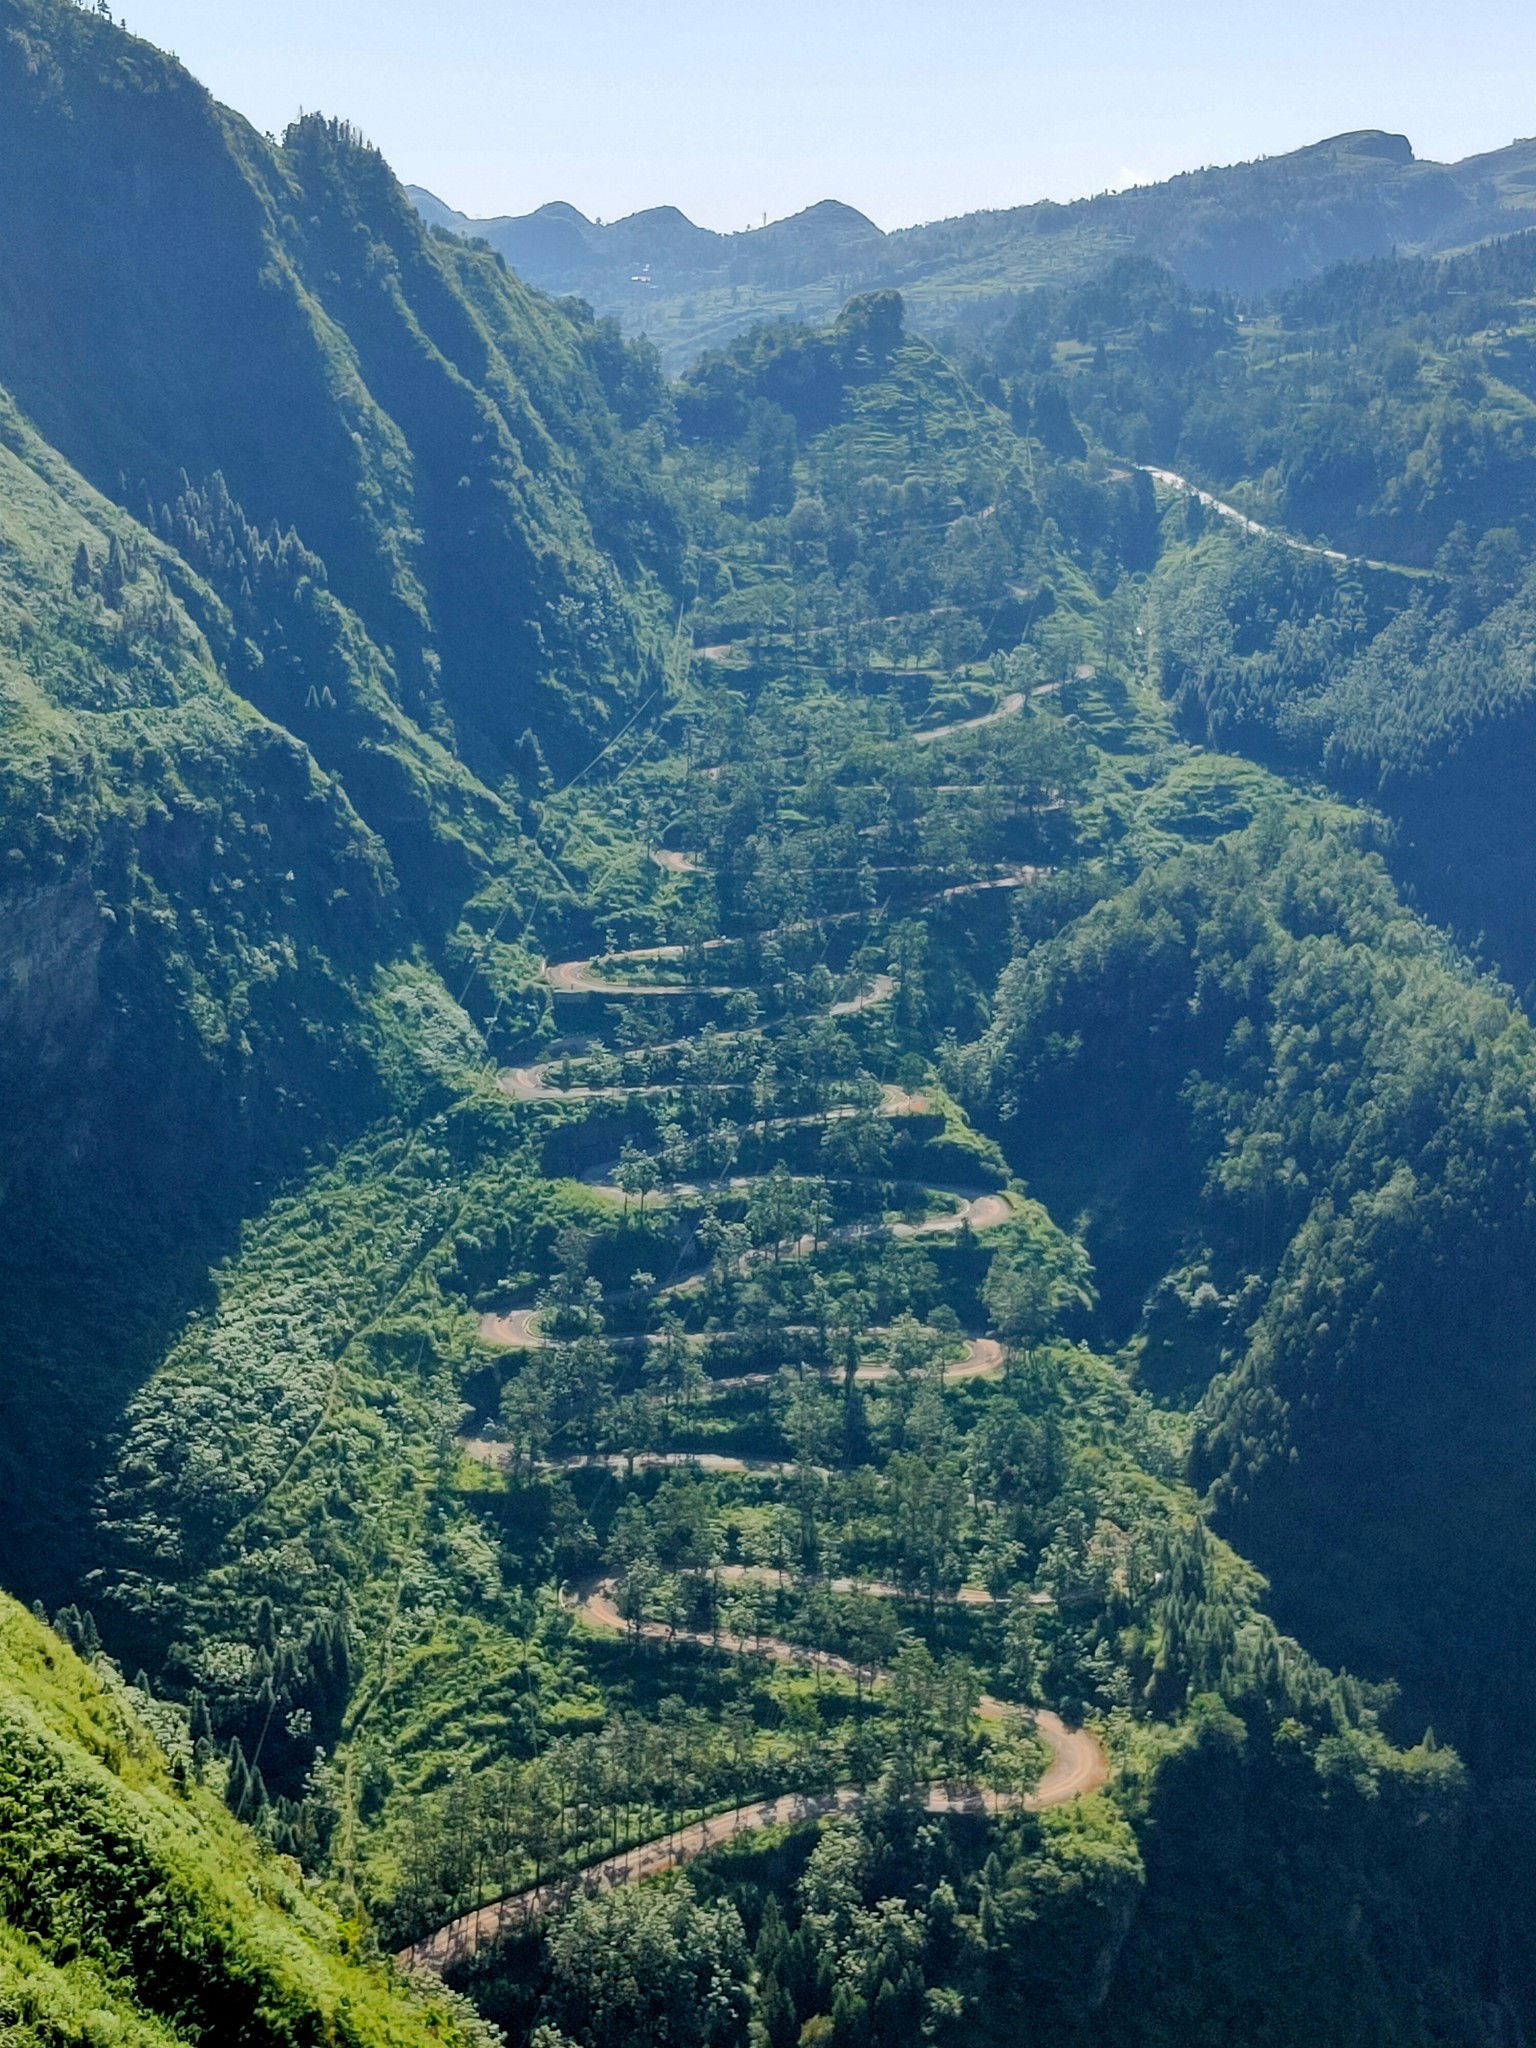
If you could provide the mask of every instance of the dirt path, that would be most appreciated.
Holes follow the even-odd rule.
[[[961,1205],[956,1210],[913,1224],[899,1222],[889,1226],[891,1235],[900,1239],[958,1232],[967,1227],[976,1232],[997,1228],[1009,1222],[1014,1213],[1007,1195],[989,1192],[980,1194],[956,1188],[936,1188],[932,1192],[953,1195]]]
[[[664,945],[563,962],[546,963],[543,976],[555,996],[609,995],[618,997],[693,996],[724,997],[736,992],[735,985],[662,982],[622,982],[599,970],[600,959],[611,968],[626,962],[681,960],[686,949],[680,945]],[[1032,883],[1049,870],[1020,865],[999,876],[951,886],[919,901],[913,908],[986,890],[1013,889]],[[885,1001],[894,993],[895,982],[887,972],[873,974],[865,991],[830,1005],[827,1014],[834,1016],[854,1015]],[[869,911],[836,912],[814,922],[822,925],[869,917]],[[697,950],[708,953],[739,942],[733,939],[718,938],[704,941]],[[1004,714],[999,712],[969,723],[984,724]],[[768,940],[781,934],[770,932],[755,935]],[[785,927],[788,932],[806,927]]]
[[[577,1085],[562,1087],[547,1080],[548,1072],[559,1062],[547,1062],[502,1070],[496,1077],[499,1091],[518,1102],[553,1101],[570,1102],[591,1099],[622,1099],[674,1092],[682,1083],[658,1083],[614,1084],[599,1086]]]
[[[859,1014],[888,1000],[895,991],[894,977],[882,971],[872,976],[867,988],[854,996],[835,1003],[830,1006],[828,1014],[835,1017]]]
[[[1025,692],[1013,692],[1006,696],[994,710],[969,719],[957,721],[939,727],[911,733],[909,737],[914,744],[928,744],[964,732],[984,727],[1005,718],[1018,714],[1023,708],[1026,701]]]
[[[678,943],[632,948],[579,960],[544,964],[545,979],[555,993],[611,993],[625,995],[659,993],[728,994],[732,989],[707,989],[695,984],[662,983],[653,987],[613,981],[594,973],[600,959],[612,967],[626,962],[671,961],[681,960],[689,950],[713,952],[755,941],[760,943],[833,924],[853,922],[870,916],[867,908],[830,913],[752,934],[720,935],[701,941],[693,950]]]
[[[968,1339],[965,1355],[944,1365],[942,1377],[947,1385],[987,1376],[1002,1369],[1005,1354],[1001,1344],[989,1336]],[[768,1385],[778,1377],[778,1369],[715,1378],[710,1381],[711,1391],[733,1390]],[[891,1375],[893,1366],[873,1362],[856,1367],[854,1378],[858,1384],[869,1384],[883,1380]],[[782,1333],[785,1337],[808,1333],[814,1326],[787,1326]],[[869,1334],[885,1334],[882,1330],[872,1329]]]
[[[480,1342],[505,1350],[543,1348],[553,1342],[538,1329],[535,1309],[528,1308],[499,1315],[490,1313],[480,1316],[477,1332]],[[970,1338],[965,1356],[944,1365],[943,1378],[946,1383],[959,1383],[1000,1370],[1004,1357],[1003,1346],[991,1337]],[[727,1390],[767,1384],[777,1376],[776,1372],[764,1371],[715,1379],[711,1383],[712,1390]],[[860,1383],[871,1383],[887,1378],[893,1369],[887,1364],[871,1363],[857,1367],[855,1378]],[[688,1341],[707,1348],[707,1338],[693,1338]]]
[[[617,982],[594,972],[594,961],[586,960],[551,964],[545,968],[546,978],[554,996],[571,996],[595,994],[630,997],[684,996],[725,997],[735,992],[734,986],[673,982]],[[628,954],[612,956],[615,960],[648,957],[666,958],[680,956],[682,948],[652,949],[646,954]]]
[[[874,1598],[894,1600],[917,1597],[893,1582],[850,1576],[840,1576],[815,1582],[821,1590],[842,1595],[862,1593]],[[713,1567],[710,1576],[726,1584],[758,1583],[774,1586],[783,1584],[785,1575],[770,1565],[730,1564]],[[995,1597],[987,1588],[965,1585],[954,1594],[937,1596],[939,1605],[988,1606],[995,1604]]]
[[[943,1381],[953,1384],[984,1376],[1001,1369],[1004,1359],[1003,1346],[990,1336],[970,1339],[967,1351],[963,1358],[944,1365]],[[857,1367],[854,1377],[859,1384],[878,1382],[890,1376],[895,1368],[888,1364],[871,1363]]]
[[[502,1315],[486,1314],[479,1319],[478,1335],[481,1342],[503,1349],[531,1349],[540,1348],[551,1342],[537,1330],[534,1309],[518,1309]]]
[[[714,1635],[671,1628],[660,1622],[642,1621],[632,1631],[616,1605],[613,1580],[604,1578],[590,1582],[577,1592],[576,1611],[590,1623],[604,1629],[666,1643],[686,1642],[728,1654],[759,1655],[806,1670],[821,1670],[856,1679],[860,1672],[852,1661],[837,1654],[768,1637],[747,1638],[723,1629]]]
[[[705,1473],[786,1476],[798,1469],[792,1461],[742,1458],[734,1455],[692,1451],[576,1455],[537,1462],[539,1472],[604,1468],[622,1474],[630,1471],[690,1467]],[[474,1461],[495,1470],[506,1469],[512,1461],[512,1446],[495,1439],[461,1438],[457,1440],[459,1448]],[[614,1626],[625,1627],[614,1608]]]
[[[1050,872],[1049,869],[1032,866],[1019,866],[998,877],[951,886],[940,892],[934,901],[944,902],[968,895],[982,892],[1014,889],[1027,886]]]
[[[883,1226],[892,1237],[905,1240],[932,1235],[956,1234],[967,1227],[978,1233],[1001,1227],[1013,1219],[1013,1207],[1007,1195],[942,1186],[931,1191],[955,1197],[958,1208],[918,1223],[897,1222]],[[476,1330],[481,1342],[503,1350],[540,1348],[551,1341],[537,1330],[535,1309],[519,1309],[502,1314],[482,1314]],[[945,1380],[973,1378],[993,1369],[1001,1362],[1001,1353],[990,1338],[974,1339],[967,1360],[945,1370]],[[813,1237],[809,1235],[777,1247],[779,1255],[811,1255],[834,1244],[869,1234],[863,1227],[850,1225]],[[620,1200],[623,1192],[606,1181],[614,1166],[609,1163],[580,1176],[585,1185]],[[700,1271],[656,1289],[656,1298],[698,1291],[706,1275]],[[771,1249],[746,1254],[748,1263],[772,1257]],[[699,1189],[686,1185],[673,1192],[697,1197]],[[861,1368],[861,1378],[882,1373],[884,1368]]]
[[[790,1793],[745,1804],[586,1866],[575,1878],[531,1888],[459,1917],[396,1956],[400,1967],[434,1975],[540,1919],[579,1892],[594,1893],[661,1874],[742,1835],[857,1811],[870,1795],[858,1787],[845,1786],[824,1794]],[[1057,1716],[1043,1709],[1034,1715],[1035,1728],[1050,1749],[1050,1764],[1032,1793],[1019,1795],[935,1782],[925,1787],[924,1808],[934,1814],[997,1814],[1012,1810],[1038,1811],[1066,1803],[1099,1789],[1108,1779],[1108,1764],[1099,1742],[1088,1730],[1070,1730]]]
[[[897,1222],[878,1226],[894,1238],[907,1239],[958,1233],[967,1227],[976,1233],[999,1227],[1012,1219],[1013,1209],[1007,1196],[991,1193],[978,1195],[950,1188],[938,1188],[932,1192],[955,1195],[960,1207],[918,1223]],[[776,1256],[807,1257],[838,1243],[853,1241],[872,1234],[868,1226],[844,1225],[816,1236],[807,1233],[798,1239],[745,1254],[738,1271]],[[705,1273],[699,1272],[669,1283],[656,1291],[658,1298],[697,1291],[704,1285]]]

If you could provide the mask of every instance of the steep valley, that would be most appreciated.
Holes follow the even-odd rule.
[[[515,2048],[878,2048],[921,2039],[1114,2048],[1518,2042],[1536,2025],[1531,1336],[1536,1096],[1524,791],[1533,594],[1525,236],[1446,260],[1387,255],[1236,305],[1147,255],[1096,258],[963,324],[876,288],[674,361],[421,217],[380,156],[345,124],[307,115],[275,142],[216,104],[175,61],[71,0],[0,0],[0,1925],[0,2034],[54,2044],[513,2042]],[[1370,477],[1318,452],[1368,386]]]

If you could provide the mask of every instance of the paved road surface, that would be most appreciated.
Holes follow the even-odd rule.
[[[1260,522],[1174,471],[1149,465],[1136,465],[1153,478],[1193,498],[1221,518],[1235,524],[1245,533],[1271,539],[1291,549],[1342,564],[1354,563],[1376,570],[1385,570],[1412,576],[1422,576],[1428,573],[1402,564],[1352,556],[1343,551],[1311,543]]]

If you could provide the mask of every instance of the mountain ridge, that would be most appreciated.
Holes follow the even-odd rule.
[[[760,228],[724,233],[699,227],[673,207],[652,208],[609,224],[592,221],[566,202],[552,202],[527,215],[471,219],[420,186],[405,188],[428,220],[445,231],[482,238],[544,289],[577,294],[655,340],[672,368],[762,316],[826,318],[852,289],[898,287],[921,320],[953,319],[1012,291],[1080,274],[1118,253],[1152,254],[1196,288],[1250,293],[1294,283],[1350,256],[1455,249],[1536,220],[1536,143],[1527,138],[1449,165],[1418,159],[1406,135],[1360,128],[1277,155],[1184,172],[1166,180],[1066,202],[1047,200],[975,211],[886,232],[844,202],[828,199]]]

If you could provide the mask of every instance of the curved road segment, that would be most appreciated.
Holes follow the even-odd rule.
[[[577,1891],[596,1892],[662,1873],[745,1833],[856,1811],[870,1795],[859,1787],[845,1786],[820,1796],[794,1793],[748,1803],[584,1867],[574,1878],[530,1888],[454,1919],[395,1958],[403,1968],[435,1974],[541,1918]],[[1049,1710],[1036,1710],[1033,1725],[1050,1750],[1050,1760],[1037,1786],[1027,1794],[1006,1794],[938,1781],[926,1786],[923,1804],[929,1813],[994,1814],[1011,1810],[1038,1811],[1067,1803],[1102,1788],[1109,1775],[1108,1761],[1096,1735],[1084,1728],[1072,1729]],[[659,1624],[643,1624],[641,1634],[760,1654],[782,1661],[855,1673],[848,1660],[767,1637],[753,1643],[723,1634],[716,1638],[669,1631]],[[611,1597],[611,1581],[599,1579],[580,1595],[578,1606],[584,1617],[604,1628],[625,1628]],[[982,1720],[1004,1721],[1013,1710],[990,1695],[983,1695],[978,1711]]]

